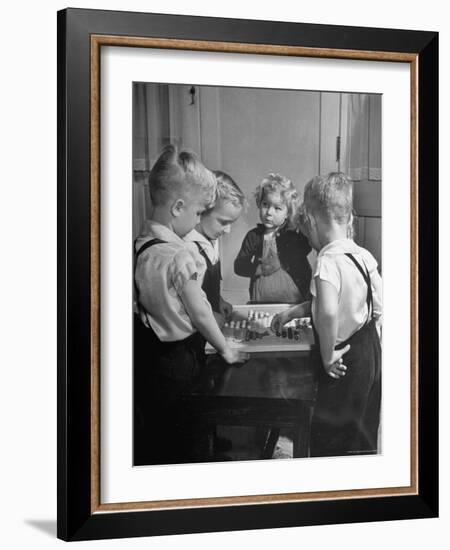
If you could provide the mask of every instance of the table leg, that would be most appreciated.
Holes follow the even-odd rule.
[[[312,407],[302,406],[300,411],[299,422],[294,429],[293,446],[293,458],[304,458],[309,457],[309,448],[310,436],[312,413]]]
[[[262,459],[272,458],[272,456],[280,434],[279,428],[271,427],[268,430],[268,431],[261,457]]]

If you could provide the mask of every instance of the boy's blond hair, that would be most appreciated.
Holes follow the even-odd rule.
[[[219,170],[214,170],[213,173],[216,179],[217,184],[216,189],[215,202],[221,200],[231,202],[235,206],[243,206],[245,202],[245,195],[237,184],[230,175]]]
[[[159,157],[153,166],[149,176],[149,188],[152,204],[156,206],[168,204],[174,199],[181,197],[187,197],[195,191],[203,191],[211,203],[214,199],[216,187],[216,180],[213,174],[202,163],[196,154],[190,151],[185,150],[178,152],[177,148],[172,145],[168,145],[163,150]]]
[[[259,209],[266,192],[274,192],[279,193],[286,205],[288,210],[287,221],[289,227],[293,227],[295,224],[295,217],[299,203],[299,196],[297,190],[291,180],[280,174],[276,173],[269,173],[256,188],[255,195],[256,203]]]
[[[353,184],[349,177],[341,172],[332,172],[323,176],[316,176],[306,184],[304,191],[304,200],[298,212],[297,220],[300,230],[307,223],[306,218],[307,214],[316,215],[327,221],[334,221],[342,225],[351,225],[353,220]]]

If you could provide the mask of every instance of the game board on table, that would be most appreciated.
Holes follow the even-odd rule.
[[[274,333],[270,327],[274,315],[292,306],[288,304],[250,304],[233,306],[233,313],[230,321],[222,327],[222,331],[230,347],[247,353],[308,351],[313,347],[314,343],[313,333],[310,322],[310,318],[302,318],[291,320],[279,333]],[[206,353],[213,353],[216,351],[207,343]]]

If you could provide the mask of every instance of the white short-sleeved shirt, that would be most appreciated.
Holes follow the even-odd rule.
[[[185,339],[198,330],[193,325],[187,313],[181,300],[180,295],[185,285],[189,280],[194,279],[199,281],[203,280],[206,264],[199,252],[189,248],[184,241],[164,225],[151,221],[146,221],[143,231],[136,241],[135,251],[139,250],[145,242],[156,238],[166,242],[151,246],[139,255],[136,266],[135,279],[139,294],[139,302],[146,312],[143,321],[149,324],[161,341],[176,341]],[[201,291],[205,303],[210,306],[205,294]]]
[[[373,316],[378,319],[382,316],[382,297],[376,289],[381,289],[381,280],[377,268],[377,262],[370,252],[359,246],[351,239],[341,239],[328,244],[320,251],[317,257],[310,288],[312,296],[312,313],[314,319],[317,309],[316,276],[328,282],[336,288],[338,295],[338,330],[336,344],[345,341],[365,324],[368,315],[367,304],[367,285],[360,272],[350,258],[345,255],[350,252],[363,268],[367,267],[372,283],[373,303]]]

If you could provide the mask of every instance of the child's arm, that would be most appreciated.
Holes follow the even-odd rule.
[[[370,274],[373,292],[373,315],[377,321],[381,324],[382,310],[382,283],[380,275],[377,269],[374,269]]]
[[[234,262],[234,270],[237,275],[244,277],[253,277],[260,262],[261,258],[259,257],[262,251],[258,250],[256,234],[251,230],[245,237],[240,250]]]
[[[330,283],[316,276],[317,304],[317,309],[315,319],[315,326],[319,337],[322,362],[327,373],[334,378],[339,378],[345,375],[346,367],[342,363],[342,357],[350,348],[349,344],[342,349],[337,351],[335,349],[338,327],[338,294],[336,288]]]
[[[233,307],[230,303],[225,300],[220,295],[220,305],[219,303],[220,313],[222,314],[226,321],[228,321],[231,317],[233,311]]]
[[[218,326],[210,307],[205,303],[200,286],[196,280],[192,279],[187,281],[182,290],[180,297],[186,310],[193,324],[210,344],[215,348],[228,364],[243,362],[247,359],[247,355],[232,349],[228,346],[224,337]]]
[[[373,316],[375,320],[377,332],[381,342],[382,330],[382,283],[380,275],[376,267],[370,274],[371,281],[372,285],[373,295]]]

